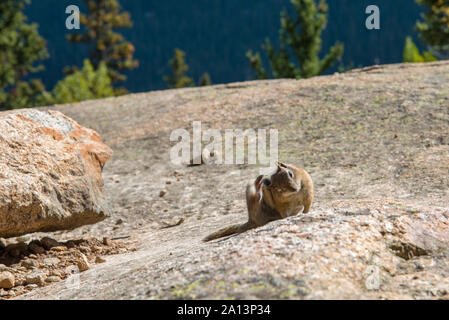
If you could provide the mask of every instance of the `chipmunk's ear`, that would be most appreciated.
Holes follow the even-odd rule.
[[[282,170],[280,162],[276,162],[277,168],[276,173],[277,173]]]
[[[259,175],[256,179],[255,182],[255,186],[257,191],[259,191],[260,188],[262,183],[263,175]]]
[[[285,164],[281,162],[277,162],[278,171],[279,170],[282,168],[287,168],[289,167]]]

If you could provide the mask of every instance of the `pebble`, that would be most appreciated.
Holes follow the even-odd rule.
[[[67,247],[63,246],[59,246],[55,247],[52,247],[50,251],[57,252],[62,252],[67,251]]]
[[[58,282],[62,279],[61,278],[57,276],[51,276],[47,278],[46,281],[47,283],[51,283]]]
[[[79,245],[84,241],[76,240],[70,240],[65,243],[65,244],[67,248],[74,248],[78,245]]]
[[[22,261],[21,265],[27,269],[32,269],[38,267],[38,264],[36,260],[31,259],[27,259]]]
[[[99,256],[96,256],[95,264],[96,262],[97,264],[106,262],[106,260]]]
[[[50,276],[55,276],[60,277],[62,276],[62,272],[61,272],[57,270],[54,270],[50,272]]]
[[[29,286],[29,284],[34,284],[38,285],[44,283],[45,279],[45,276],[41,273],[33,273],[26,276],[26,282]]]
[[[28,248],[27,244],[23,243],[14,243],[16,244],[11,244],[6,247],[5,249],[8,254],[13,257],[17,258],[26,253],[27,253],[28,249]]]
[[[82,272],[86,271],[90,269],[90,266],[86,256],[82,253],[80,253],[78,258],[77,265],[80,272]]]
[[[16,240],[17,242],[24,243],[29,241],[30,240],[30,236],[24,235],[26,236],[17,237]]]
[[[45,249],[39,244],[37,242],[33,242],[33,240],[28,246],[29,251],[35,254],[41,254],[45,253]]]
[[[111,245],[111,241],[108,237],[104,237],[102,242],[103,242],[104,245],[109,246]]]
[[[6,289],[10,289],[14,287],[15,283],[15,278],[13,274],[10,272],[6,271],[0,273],[0,288]]]
[[[167,194],[167,190],[163,189],[165,190],[161,190],[159,196],[159,197],[163,197]]]
[[[1,238],[0,239],[0,249],[5,249],[7,247],[7,243],[5,239]]]
[[[60,263],[60,259],[56,258],[45,258],[43,261],[45,265],[56,265]]]
[[[84,253],[89,253],[91,251],[89,247],[85,246],[81,246],[80,245],[79,250]]]
[[[60,245],[59,242],[54,239],[47,237],[43,237],[40,242],[45,249],[49,250],[54,247],[56,247]]]

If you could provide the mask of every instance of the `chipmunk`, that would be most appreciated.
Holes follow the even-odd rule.
[[[246,190],[246,197],[248,212],[248,222],[228,227],[211,234],[204,239],[205,242],[228,236],[262,226],[272,221],[277,220],[296,215],[302,210],[303,213],[308,213],[311,207],[314,196],[314,191],[313,182],[310,176],[304,169],[291,165],[278,162],[276,172],[269,176],[258,176],[254,183],[248,183]]]

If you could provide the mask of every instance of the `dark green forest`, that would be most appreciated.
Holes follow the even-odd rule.
[[[248,80],[253,79],[254,75],[246,56],[248,50],[260,51],[260,46],[268,36],[276,45],[280,23],[280,11],[284,8],[291,9],[290,0],[191,0],[187,1],[171,0],[129,0],[120,2],[124,10],[130,11],[133,28],[120,31],[135,47],[135,58],[139,60],[139,68],[124,73],[128,76],[125,86],[132,92],[138,92],[166,88],[163,78],[169,71],[170,67],[168,63],[176,47],[186,52],[186,61],[190,68],[189,74],[197,80],[205,72],[209,73],[214,84]],[[410,35],[417,44],[422,48],[414,28],[422,10],[413,0],[329,0],[329,23],[323,34],[323,53],[337,40],[344,43],[345,49],[341,64],[359,66],[402,62],[405,39]],[[85,10],[83,0],[35,0],[24,10],[30,21],[39,23],[39,33],[46,39],[50,58],[44,61],[45,71],[33,76],[42,79],[47,88],[52,88],[57,81],[63,78],[63,67],[70,65],[76,65],[81,67],[87,54],[82,45],[69,43],[65,37],[72,32],[65,28],[65,8],[71,4],[79,5],[81,12]],[[365,29],[366,7],[372,4],[378,5],[381,12],[381,30],[369,30]],[[339,63],[327,72],[336,72]]]

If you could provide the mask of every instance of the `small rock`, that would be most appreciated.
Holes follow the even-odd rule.
[[[43,261],[44,264],[48,266],[52,265],[55,266],[53,265],[58,265],[60,263],[60,259],[56,258],[45,258]]]
[[[123,222],[123,220],[122,219],[118,219],[115,224],[117,225],[121,225]]]
[[[59,246],[55,247],[52,247],[50,251],[56,252],[60,252],[67,251],[67,247],[65,246]]]
[[[7,247],[7,243],[5,239],[1,238],[0,239],[0,249],[5,249]]]
[[[30,285],[26,285],[26,288],[30,289],[34,289],[38,287],[36,284],[28,284]]]
[[[8,252],[11,257],[18,258],[21,256],[21,253],[19,249],[12,249]]]
[[[77,265],[80,272],[82,272],[86,271],[90,269],[90,266],[86,256],[82,253],[80,253],[78,258]]]
[[[171,185],[173,183],[170,181],[166,181],[167,186],[168,185]]]
[[[34,284],[38,285],[44,283],[45,279],[45,276],[41,273],[33,273],[26,276],[26,284]]]
[[[65,244],[67,248],[70,248],[68,249],[72,248],[77,247],[75,246],[79,245],[79,242],[75,240],[68,240]]]
[[[6,289],[10,289],[14,287],[15,283],[15,278],[13,274],[10,272],[6,271],[0,273],[0,288]]]
[[[59,242],[54,239],[47,237],[45,237],[40,241],[42,245],[45,249],[49,250],[54,247],[56,247],[60,245]]]
[[[96,256],[95,264],[96,263],[98,264],[106,262],[106,260],[99,256]]]
[[[47,283],[51,283],[58,282],[62,279],[61,278],[57,276],[51,276],[47,278],[46,281]]]
[[[16,240],[17,242],[24,243],[29,241],[30,240],[30,236],[26,235],[25,236],[17,237]]]
[[[7,296],[12,297],[17,293],[12,289],[6,292],[7,294]]]
[[[21,278],[23,279],[17,279],[16,277],[15,285],[15,289],[18,289],[20,287],[24,287],[22,286],[26,285],[25,279]],[[20,288],[22,289],[24,288]]]
[[[102,243],[107,246],[110,246],[111,245],[111,241],[108,237],[104,237]]]
[[[165,190],[161,190],[159,196],[159,197],[163,197],[167,194],[167,190],[163,189]]]
[[[27,244],[23,243],[17,243],[15,244],[11,244],[6,247],[5,250],[10,256],[17,258],[27,253],[28,249],[28,248]]]
[[[41,246],[40,241],[35,240],[31,242],[30,243],[28,246],[28,250],[33,253],[36,254],[41,254],[45,253],[45,249]]]
[[[36,260],[30,259],[25,259],[27,260],[23,260],[21,264],[24,267],[28,269],[32,269],[38,267],[38,264]]]
[[[90,253],[91,251],[89,247],[82,245],[84,246],[80,246],[79,249],[82,253]]]
[[[51,271],[49,275],[52,276],[62,277],[62,272],[58,270],[54,270],[52,271]]]

